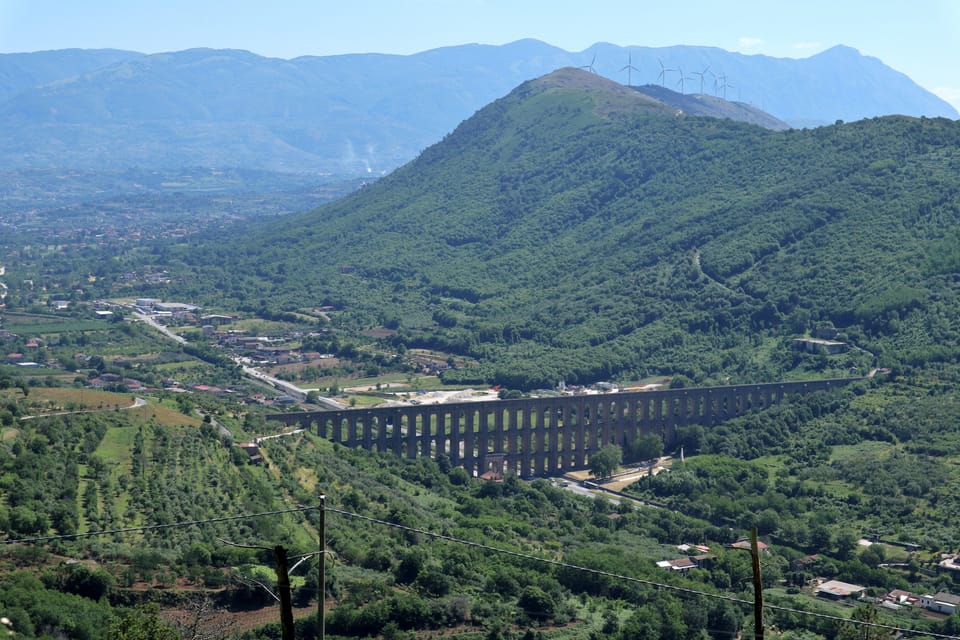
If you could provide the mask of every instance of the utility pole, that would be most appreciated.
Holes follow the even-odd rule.
[[[763,615],[763,586],[761,577],[760,562],[758,544],[758,530],[755,525],[751,530],[751,554],[753,575],[754,597],[754,623],[755,629],[754,636],[756,640],[764,640]]]
[[[280,603],[282,640],[295,640],[294,623],[292,609],[291,590],[288,569],[287,550],[281,545],[276,545],[274,549],[276,564],[277,585]]]
[[[319,640],[325,640],[325,561],[326,557],[325,546],[325,494],[319,493],[320,509],[319,540],[318,587],[318,605],[317,621],[318,629],[317,636]]]
[[[263,546],[237,544],[221,539],[226,544],[242,548],[273,550],[276,564],[275,569],[277,580],[277,594],[273,593],[268,586],[252,578],[247,579],[265,589],[280,605],[281,623],[281,640],[295,640],[295,631],[292,607],[291,586],[289,576],[289,572],[296,569],[305,560],[318,554],[312,553],[300,557],[294,565],[290,568],[286,548],[280,544],[272,548]]]

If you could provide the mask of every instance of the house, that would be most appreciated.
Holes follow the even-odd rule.
[[[253,442],[244,442],[237,445],[247,453],[252,456],[259,453],[259,447],[257,443]]]
[[[733,548],[748,550],[751,550],[752,545],[750,540],[740,540],[736,542],[731,544],[730,547]],[[757,545],[758,551],[768,551],[768,545],[758,540]]]
[[[697,568],[709,569],[712,562],[717,557],[712,554],[702,554],[695,556],[690,556],[676,559],[659,561],[655,564],[659,567],[686,574],[690,569]]]
[[[669,569],[676,572],[685,573],[698,566],[691,556],[677,559],[659,561],[656,563],[658,567]]]
[[[834,580],[830,580],[822,583],[816,588],[816,595],[827,598],[837,600],[845,598],[858,598],[863,594],[865,587]]]
[[[234,322],[236,317],[231,315],[215,314],[206,314],[201,317],[201,323],[217,326]]]
[[[153,306],[154,310],[159,313],[179,314],[196,311],[199,307],[195,305],[183,303],[171,302],[166,302],[156,301]]]
[[[197,392],[204,393],[210,393],[216,395],[222,395],[228,392],[224,389],[216,386],[210,385],[201,384],[191,385],[191,389]]]
[[[960,554],[942,554],[941,560],[938,564],[939,568],[951,571],[960,571]]]
[[[825,353],[829,355],[833,355],[843,353],[847,351],[848,347],[846,343],[836,341],[817,338],[797,338],[792,340],[791,345],[794,350],[803,351],[809,353]]]
[[[900,589],[894,589],[883,597],[884,601],[890,602],[902,606],[913,606],[919,603],[919,598],[911,593]]]
[[[939,592],[931,596],[928,594],[921,595],[919,599],[920,606],[932,611],[949,615],[954,614],[960,606],[960,596],[944,592]]]
[[[241,448],[249,455],[249,463],[255,465],[263,464],[263,458],[260,452],[258,444],[254,442],[245,442],[238,445]]]

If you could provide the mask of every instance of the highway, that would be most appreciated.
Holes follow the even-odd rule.
[[[290,383],[269,375],[245,364],[238,358],[232,358],[246,376],[265,383],[281,392],[294,398],[300,402],[306,401],[307,392],[300,388]],[[122,305],[132,311],[132,316],[137,320],[145,323],[164,335],[180,344],[187,344],[187,340],[171,331],[165,326],[159,323],[151,316],[140,311],[132,306]],[[335,400],[320,396],[316,403],[331,410],[346,410],[347,406]]]
[[[144,322],[169,338],[181,344],[187,344],[187,340],[184,338],[172,332],[166,327],[157,322],[153,317],[136,310],[133,310],[133,316],[136,320]]]

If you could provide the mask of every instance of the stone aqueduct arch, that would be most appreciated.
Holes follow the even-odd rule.
[[[787,396],[843,387],[859,378],[845,378],[802,382],[788,382],[559,397],[344,410],[271,414],[266,419],[316,429],[319,436],[347,446],[385,452],[412,459],[444,452],[455,465],[462,465],[471,475],[484,473],[490,464],[519,476],[552,475],[587,467],[590,454],[611,443],[626,447],[640,435],[655,433],[661,435],[668,449],[676,440],[676,427],[693,424],[712,425],[753,410],[779,403]]]

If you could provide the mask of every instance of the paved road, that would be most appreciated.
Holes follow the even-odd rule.
[[[252,367],[243,364],[239,358],[234,358],[234,362],[239,366],[245,375],[266,383],[301,402],[306,399],[306,391],[290,383],[264,373]],[[135,319],[149,325],[164,335],[180,344],[187,344],[187,340],[171,331],[165,326],[157,322],[152,316],[133,310],[132,314]],[[316,403],[330,409],[337,410],[348,408],[347,406],[335,400],[321,396]]]
[[[52,416],[86,413],[92,413],[104,411],[113,411],[117,408],[125,410],[140,408],[147,404],[146,400],[139,397],[135,397],[133,402],[130,406],[122,407],[111,406],[102,408],[92,408],[67,411],[63,411],[23,416],[19,419],[22,421],[38,418]]]
[[[218,433],[232,442],[233,437],[231,432],[221,423],[219,423],[213,415],[210,415],[200,409],[195,409],[195,412],[203,419],[209,416],[211,426],[217,429]]]
[[[188,340],[172,332],[166,327],[159,323],[152,317],[135,310],[132,315],[137,320],[146,323],[169,338],[181,344],[186,344]]]
[[[276,434],[265,436],[258,437],[253,440],[254,443],[258,445],[267,440],[279,438],[298,434],[306,431],[306,428],[298,428],[291,431]]]

